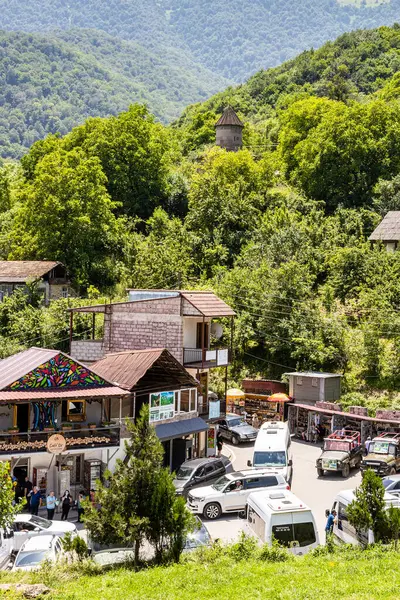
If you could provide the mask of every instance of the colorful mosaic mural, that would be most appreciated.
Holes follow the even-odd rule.
[[[10,391],[36,389],[38,388],[69,387],[97,387],[110,385],[106,381],[85,367],[77,363],[70,358],[60,353],[47,362],[39,366],[11,384],[5,389]]]
[[[32,403],[33,409],[33,429],[37,429],[41,431],[46,427],[51,427],[55,425],[55,403],[50,401],[46,402],[40,403]]]

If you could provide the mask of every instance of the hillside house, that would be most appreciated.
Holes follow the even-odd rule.
[[[209,369],[225,367],[225,381],[232,348],[233,321],[235,313],[230,307],[212,292],[204,291],[160,290],[129,290],[129,301],[120,303],[86,306],[71,309],[71,325],[70,329],[71,355],[86,364],[90,364],[99,360],[107,354],[129,350],[142,350],[150,348],[166,348],[189,372],[200,384],[198,408],[200,414],[209,415],[208,387]],[[73,316],[77,313],[93,313],[93,338],[95,331],[95,318],[102,318],[104,324],[101,339],[73,341]],[[220,322],[221,318],[228,321],[225,336],[227,341],[223,344],[223,328]],[[217,403],[213,402],[213,418],[219,418]]]
[[[296,403],[311,404],[318,402],[334,402],[340,399],[341,391],[341,375],[337,374],[316,372],[291,372],[283,374],[289,377],[289,395]]]
[[[145,350],[134,350],[109,354],[93,365],[96,373],[113,382],[121,388],[130,392],[130,396],[123,399],[121,407],[114,403],[111,410],[111,418],[120,422],[122,427],[121,437],[128,437],[123,426],[126,417],[133,418],[138,416],[143,405],[148,403],[150,414],[150,421],[155,427],[157,435],[164,447],[165,466],[175,471],[187,459],[206,455],[207,441],[206,433],[209,428],[206,422],[199,417],[197,399],[198,383],[167,349],[147,349]]]
[[[67,488],[76,497],[81,488],[89,489],[93,487],[103,468],[110,465],[111,456],[121,448],[119,422],[111,423],[111,410],[119,410],[124,397],[129,396],[129,392],[121,388],[60,351],[33,347],[0,361],[0,460],[9,462],[13,473],[21,483],[26,475],[41,488],[43,494],[52,489],[60,496]]]
[[[62,263],[54,261],[0,261],[0,301],[6,296],[10,295],[17,289],[25,289],[28,282],[37,282],[39,291],[43,293],[45,303],[48,304],[52,300],[68,297],[71,293],[71,284],[69,280],[66,268]]]
[[[400,211],[389,211],[385,216],[381,222],[369,237],[369,241],[376,242],[381,241],[388,252],[393,252],[399,248],[400,240]]]

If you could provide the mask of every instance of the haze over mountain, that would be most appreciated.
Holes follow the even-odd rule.
[[[321,46],[325,41],[351,29],[368,28],[400,21],[400,0],[357,2],[330,0],[149,0],[58,0],[0,0],[0,63],[0,157],[18,157],[34,141],[49,133],[64,133],[91,115],[106,116],[124,110],[133,102],[145,102],[158,119],[167,122],[175,119],[188,104],[201,101],[232,83],[240,83],[259,70],[275,66],[308,48]]]

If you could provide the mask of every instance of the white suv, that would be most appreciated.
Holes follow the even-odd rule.
[[[243,511],[246,505],[248,496],[252,492],[267,489],[291,489],[282,474],[269,470],[253,469],[227,474],[221,477],[213,485],[193,489],[188,495],[188,505],[191,511],[198,514],[201,514],[208,519],[216,519],[223,513]]]

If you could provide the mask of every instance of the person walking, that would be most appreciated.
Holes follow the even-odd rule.
[[[41,493],[37,486],[34,486],[30,497],[30,511],[31,515],[33,515],[37,516],[38,514],[38,510],[41,505],[42,501],[41,497]]]
[[[217,435],[217,457],[220,457],[222,453],[223,443],[223,439],[221,434],[219,432]]]
[[[62,510],[61,521],[65,520],[66,521],[67,521],[70,508],[71,508],[72,500],[71,496],[69,491],[67,489],[61,499],[61,506]]]
[[[47,517],[49,521],[53,520],[56,506],[57,506],[57,499],[56,499],[54,491],[51,491],[49,495],[48,495],[46,499]]]
[[[77,523],[81,523],[81,516],[84,515],[84,508],[82,505],[82,503],[85,499],[85,492],[83,491],[81,491],[78,496],[77,506],[78,508],[78,518]]]
[[[259,428],[259,420],[258,416],[256,412],[254,412],[252,416],[252,426],[257,429]]]
[[[29,480],[28,476],[25,477],[24,488],[24,493],[26,500],[26,507],[29,513],[30,507],[30,499],[32,491],[33,485],[31,481]]]
[[[368,436],[365,442],[365,455],[368,455],[369,451],[369,448],[372,441],[371,438],[371,436]]]

